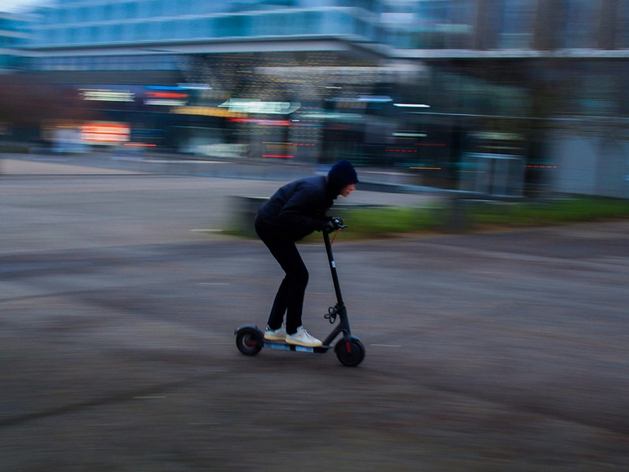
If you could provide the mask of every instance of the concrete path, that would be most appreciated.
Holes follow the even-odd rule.
[[[138,174],[139,172],[126,170],[97,168],[84,165],[77,165],[65,164],[63,158],[59,159],[57,162],[51,161],[47,162],[45,161],[10,159],[5,159],[0,160],[0,173],[4,175],[100,175],[113,175]]]
[[[413,237],[355,243],[338,238],[334,246],[341,282],[353,329],[367,347],[367,358],[359,368],[344,368],[334,356],[266,351],[251,359],[237,352],[232,331],[242,323],[263,325],[282,273],[261,243],[203,231],[220,227],[226,195],[233,189],[264,195],[278,182],[165,175],[13,175],[0,178],[0,471],[63,471],[311,471],[329,469],[348,471],[629,471],[629,360],[627,310],[629,303],[629,222],[586,224],[482,235]],[[300,249],[311,273],[304,318],[308,330],[321,338],[333,327],[322,317],[334,300],[323,247],[313,243]]]

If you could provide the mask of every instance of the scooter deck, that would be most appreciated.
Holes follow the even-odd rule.
[[[294,345],[279,341],[270,341],[264,340],[264,347],[274,349],[280,350],[301,352],[320,353],[325,353],[333,346],[325,345],[318,347],[309,347],[297,345]]]

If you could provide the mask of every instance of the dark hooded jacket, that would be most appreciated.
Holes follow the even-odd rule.
[[[325,212],[333,205],[334,201],[344,187],[358,181],[356,173],[352,165],[347,161],[341,161],[332,167],[327,176],[320,176],[301,179],[287,184],[280,188],[258,211],[258,220],[266,229],[276,234],[277,238],[284,238],[294,241],[300,240],[312,232],[321,230],[328,220]]]

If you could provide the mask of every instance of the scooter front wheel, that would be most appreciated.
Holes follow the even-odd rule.
[[[351,336],[349,342],[342,339],[335,344],[335,352],[339,361],[345,366],[354,367],[359,365],[363,360],[365,356],[365,349],[363,344],[358,338]]]
[[[241,353],[248,356],[254,356],[261,350],[264,344],[263,336],[261,332],[257,327],[251,326],[246,326],[239,328],[236,332],[236,346]]]

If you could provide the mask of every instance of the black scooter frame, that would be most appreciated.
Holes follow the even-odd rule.
[[[357,366],[365,357],[365,348],[358,338],[352,335],[347,312],[343,299],[329,235],[327,231],[322,232],[337,301],[335,307],[330,307],[325,317],[333,324],[338,316],[339,322],[325,339],[320,347],[307,347],[288,344],[284,342],[265,340],[263,332],[255,325],[243,325],[235,331],[237,346],[241,353],[251,356],[256,355],[263,347],[267,348],[291,351],[319,353],[325,353],[332,348],[332,344],[337,337],[342,334],[342,339],[334,346],[337,357],[341,363],[347,366]],[[341,223],[339,229],[345,228]]]

